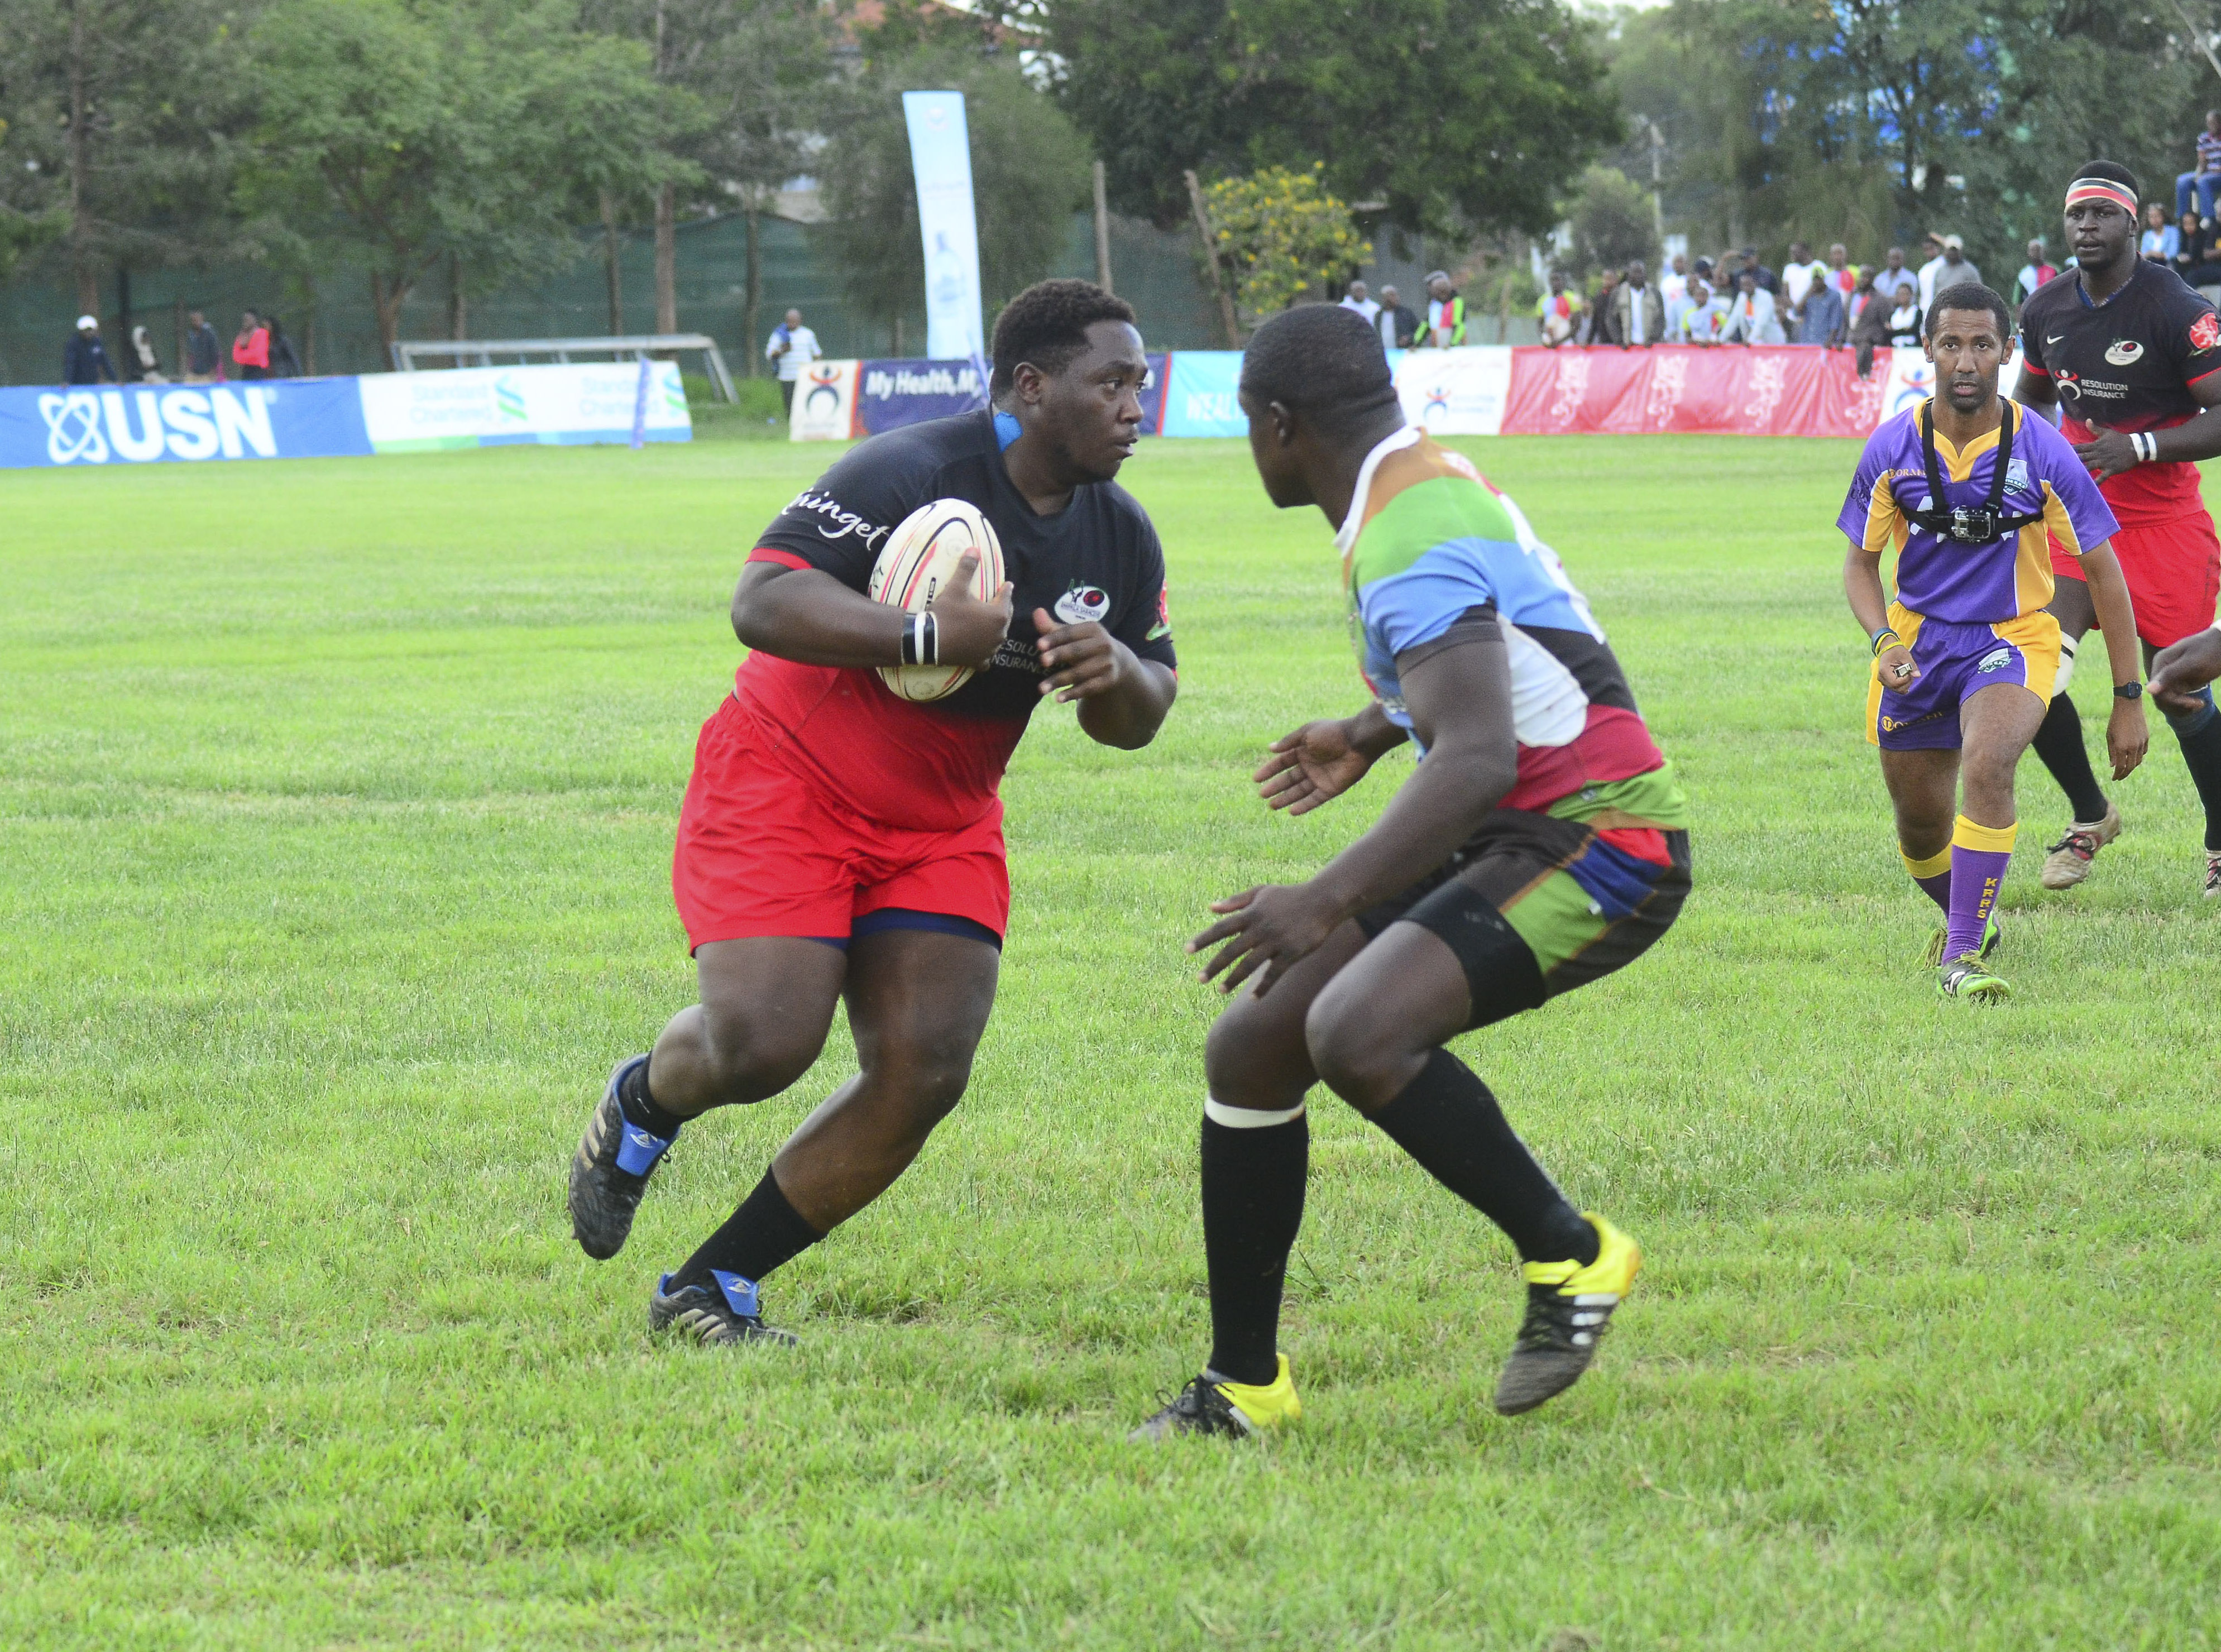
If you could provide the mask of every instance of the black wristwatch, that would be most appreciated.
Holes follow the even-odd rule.
[[[2114,698],[2126,701],[2133,701],[2142,698],[2145,686],[2140,682],[2133,681],[2126,684],[2118,684],[2113,686],[2112,692]]]

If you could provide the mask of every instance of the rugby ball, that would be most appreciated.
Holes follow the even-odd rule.
[[[867,588],[872,599],[914,613],[926,609],[955,574],[962,555],[976,548],[980,557],[969,590],[979,601],[992,601],[1004,582],[1004,565],[996,532],[979,509],[959,498],[942,498],[918,508],[894,529],[876,561]],[[918,665],[879,667],[879,676],[897,696],[915,702],[934,701],[954,692],[973,677],[974,666]]]

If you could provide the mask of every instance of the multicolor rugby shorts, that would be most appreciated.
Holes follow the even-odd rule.
[[[1981,690],[2000,683],[2024,686],[2049,704],[2061,658],[2061,629],[2055,616],[2043,610],[1993,624],[1929,620],[1893,602],[1889,608],[1889,623],[1911,653],[1919,674],[1903,691],[1883,686],[1878,657],[1869,669],[1867,729],[1868,741],[1886,750],[1956,749],[1962,744],[1960,710],[1965,701]]]
[[[1355,921],[1370,939],[1401,919],[1440,930],[1430,908],[1455,907],[1476,893],[1495,908],[1534,956],[1532,978],[1505,979],[1486,995],[1477,981],[1469,1029],[1490,1024],[1600,979],[1632,962],[1663,936],[1679,915],[1691,887],[1688,832],[1617,823],[1610,812],[1586,822],[1501,807],[1490,812],[1467,842],[1442,866],[1400,894],[1358,915]]]

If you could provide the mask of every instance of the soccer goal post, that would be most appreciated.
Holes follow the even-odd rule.
[[[396,341],[391,347],[395,371],[416,372],[420,358],[448,358],[457,366],[494,366],[496,357],[512,357],[521,363],[538,359],[568,364],[573,357],[639,358],[658,352],[699,352],[704,359],[705,372],[720,399],[730,404],[737,401],[736,390],[716,341],[710,335],[696,334],[512,340],[448,340]]]

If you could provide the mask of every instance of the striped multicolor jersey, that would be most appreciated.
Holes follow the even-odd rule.
[[[1659,831],[1686,829],[1686,800],[1641,716],[1606,637],[1553,550],[1539,540],[1512,500],[1491,485],[1466,458],[1440,447],[1417,429],[1406,429],[1380,443],[1367,458],[1338,539],[1361,672],[1392,723],[1411,729],[1398,674],[1397,656],[1436,640],[1474,610],[1493,617],[1508,646],[1517,779],[1500,806],[1598,823],[1600,835],[1628,831],[1630,850],[1665,864]]]
[[[1925,618],[1959,623],[1994,624],[2043,610],[2053,598],[2052,548],[2076,557],[2113,536],[2118,526],[2107,503],[2070,444],[2046,422],[2007,402],[2005,415],[2015,421],[2002,510],[2011,516],[2041,514],[2043,519],[1987,545],[1970,547],[1909,522],[1907,511],[1931,509],[1922,447],[1921,416],[1925,402],[1884,422],[1868,441],[1839,519],[1839,527],[1856,546],[1877,554],[1896,548],[1897,601]],[[1938,432],[1935,440],[1945,509],[1986,506],[1994,477],[1999,435],[1994,430],[1959,448]]]

